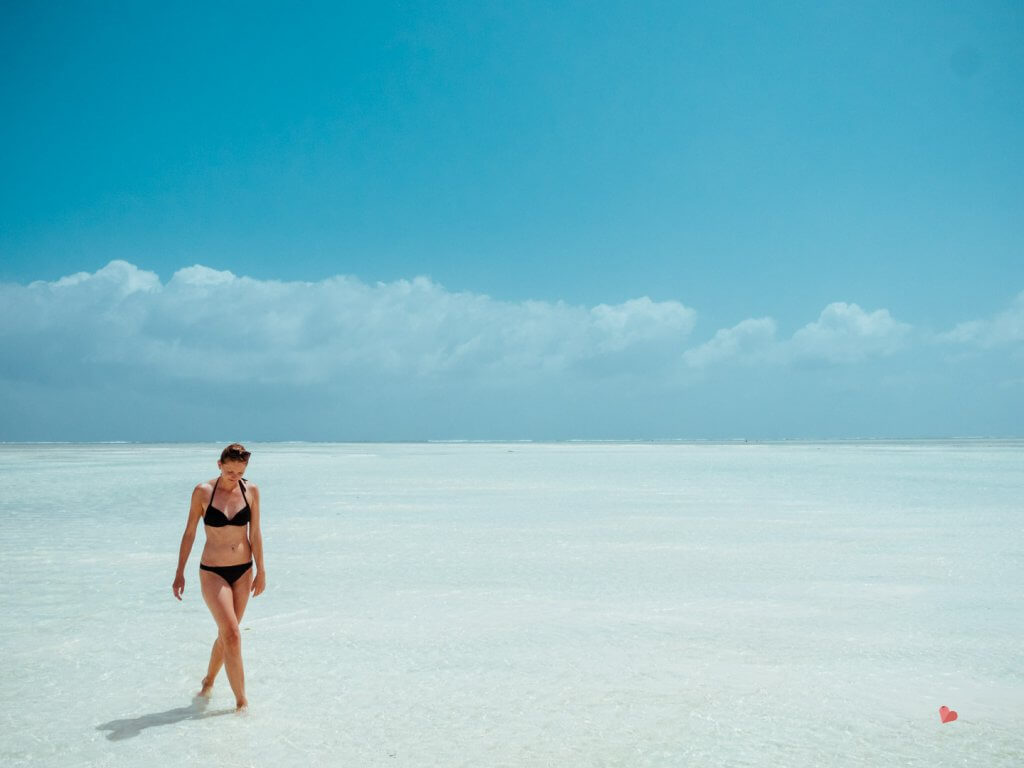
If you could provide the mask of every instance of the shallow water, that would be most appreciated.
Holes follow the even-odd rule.
[[[250,713],[238,717],[224,673],[206,710],[191,705],[216,629],[198,591],[199,538],[189,563],[184,603],[174,601],[170,590],[191,487],[216,473],[217,445],[0,445],[0,644],[0,763],[6,766],[340,766],[1019,766],[1024,764],[1024,526],[1020,514],[1024,443],[1013,441],[797,444],[256,444],[248,476],[261,486],[269,589],[250,603],[242,624]],[[940,724],[941,704],[959,711],[957,722]]]

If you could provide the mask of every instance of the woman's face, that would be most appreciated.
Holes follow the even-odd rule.
[[[246,462],[228,460],[223,462],[218,461],[218,465],[221,471],[221,476],[232,482],[236,482],[241,479],[247,466]]]

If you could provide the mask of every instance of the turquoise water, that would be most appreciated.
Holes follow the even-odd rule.
[[[1019,766],[1024,764],[1024,523],[1021,516],[1024,443],[1013,441],[751,444],[254,444],[248,477],[261,486],[269,591],[250,602],[242,627],[250,713],[238,716],[224,675],[205,711],[191,705],[216,629],[198,591],[199,538],[189,563],[184,603],[173,600],[170,588],[192,486],[216,473],[214,445],[0,445],[0,648],[0,763],[6,766],[311,766],[679,766]],[[939,723],[942,704],[959,711],[956,723]]]

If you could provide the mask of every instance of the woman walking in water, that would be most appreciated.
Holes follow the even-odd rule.
[[[258,487],[242,478],[251,454],[242,445],[235,443],[224,449],[218,462],[220,476],[194,487],[186,526],[181,543],[178,565],[172,588],[174,596],[180,600],[185,586],[184,569],[192,548],[200,520],[204,522],[206,541],[200,560],[199,573],[202,595],[218,627],[218,635],[213,645],[208,668],[198,695],[209,698],[216,677],[222,666],[226,667],[229,683],[235,696],[237,710],[245,710],[248,705],[245,693],[239,624],[250,595],[257,596],[264,591],[266,584],[260,523],[260,499]],[[254,558],[256,567],[255,578],[252,568]]]

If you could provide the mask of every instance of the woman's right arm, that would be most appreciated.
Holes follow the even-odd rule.
[[[199,522],[203,516],[203,493],[201,489],[201,485],[197,485],[193,491],[185,530],[181,542],[177,569],[174,581],[172,585],[172,591],[175,597],[180,600],[185,587],[184,570],[194,542]]]

